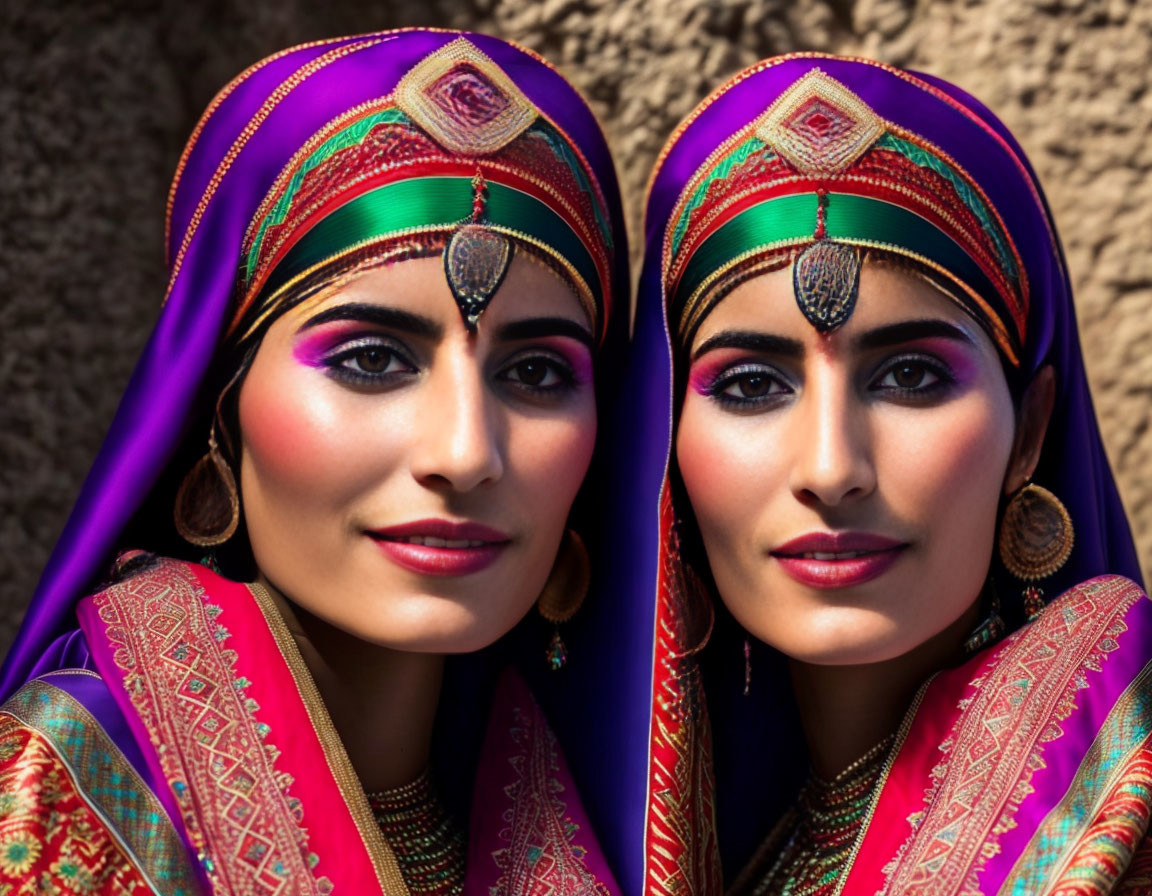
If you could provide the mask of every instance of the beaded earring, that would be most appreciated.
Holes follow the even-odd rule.
[[[546,653],[547,664],[555,672],[566,666],[568,658],[567,649],[560,635],[559,625],[571,619],[580,608],[587,595],[591,580],[589,555],[580,536],[570,528],[566,531],[549,577],[537,601],[537,610],[542,617],[553,624],[554,632]]]

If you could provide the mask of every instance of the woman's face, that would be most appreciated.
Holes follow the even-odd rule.
[[[690,349],[690,373],[676,440],[677,459],[720,595],[737,620],[753,635],[798,660],[822,664],[873,663],[905,654],[957,621],[976,601],[989,570],[1000,495],[1024,477],[1012,463],[1016,415],[996,351],[981,327],[957,305],[917,277],[891,267],[864,264],[855,313],[843,327],[823,336],[806,321],[793,296],[790,267],[759,276],[737,287],[703,320]]]
[[[242,507],[257,566],[274,586],[307,612],[364,640],[407,651],[462,652],[477,650],[509,631],[528,611],[547,579],[575,496],[591,460],[596,429],[590,324],[576,296],[557,276],[520,253],[473,334],[465,328],[437,257],[403,261],[359,275],[331,294],[286,312],[268,330],[239,393]]]

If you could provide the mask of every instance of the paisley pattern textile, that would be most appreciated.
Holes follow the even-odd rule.
[[[68,815],[58,811],[58,801],[54,795],[60,787],[71,788],[80,804],[74,814],[91,827],[92,841],[107,840],[152,889],[177,896],[187,896],[197,890],[197,883],[184,848],[159,802],[121,751],[79,700],[44,678],[29,682],[0,708],[0,716],[6,735],[25,744],[3,750],[8,769],[0,788],[13,809],[22,811],[25,820],[43,827],[59,822],[65,828],[69,828]],[[82,874],[77,866],[76,877],[95,886],[97,879],[90,868]],[[50,776],[55,782],[42,788],[29,782]],[[60,839],[47,830],[40,842],[47,844]],[[95,676],[92,672],[76,671],[73,675]],[[72,860],[58,857],[62,868]]]
[[[0,712],[0,892],[7,894],[98,894],[102,896],[139,896],[162,893],[147,878],[82,794],[67,766],[45,736],[5,712]]]

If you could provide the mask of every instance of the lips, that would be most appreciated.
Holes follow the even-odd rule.
[[[816,588],[840,588],[863,584],[883,574],[900,556],[909,544],[871,533],[849,532],[817,533],[804,534],[769,552],[789,575],[800,583]]]
[[[496,561],[511,542],[510,536],[504,532],[473,522],[456,522],[439,519],[425,519],[365,532],[387,556],[401,567],[423,575],[444,576],[465,575],[481,571]]]

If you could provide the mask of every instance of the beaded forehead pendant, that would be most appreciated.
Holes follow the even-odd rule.
[[[845,173],[885,132],[881,119],[854,93],[817,69],[802,78],[772,104],[756,127],[755,134],[799,172],[817,181]],[[821,333],[829,333],[844,324],[854,311],[859,289],[861,254],[858,247],[828,238],[827,225],[831,197],[823,187],[817,189],[817,208],[813,242],[798,255],[793,265],[793,285],[796,302],[807,320]]]
[[[504,279],[515,251],[511,240],[486,224],[485,216],[486,189],[478,157],[493,154],[520,136],[538,118],[537,110],[502,71],[472,43],[462,37],[422,61],[407,74],[396,89],[397,105],[429,136],[450,152],[478,159],[477,172],[473,180],[473,214],[454,230],[443,253],[446,280],[466,327],[472,332]]]

